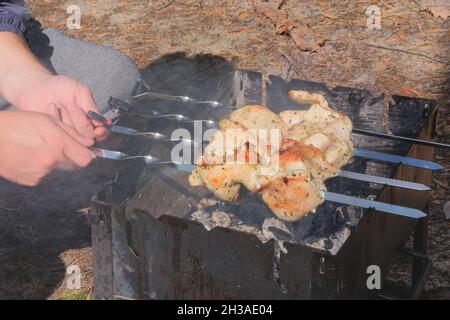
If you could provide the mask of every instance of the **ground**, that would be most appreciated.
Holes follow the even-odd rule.
[[[114,47],[130,56],[140,67],[144,67],[164,54],[182,51],[189,54],[208,53],[225,57],[238,67],[286,77],[325,82],[329,87],[346,86],[368,89],[379,93],[415,96],[439,100],[440,109],[436,131],[439,141],[450,143],[450,98],[449,94],[450,70],[448,53],[450,49],[450,18],[445,19],[448,7],[440,6],[446,1],[410,0],[375,1],[237,0],[220,0],[88,1],[29,0],[33,14],[44,26],[58,29],[74,37]],[[10,287],[0,284],[0,297],[56,298],[66,291],[63,279],[65,265],[76,263],[81,266],[84,277],[83,285],[86,290],[91,286],[91,259],[89,247],[89,231],[83,214],[77,211],[87,205],[91,190],[86,192],[63,214],[57,213],[68,204],[61,199],[50,205],[52,199],[29,189],[17,188],[11,194],[21,201],[13,201],[2,194],[0,205],[0,218],[16,222],[8,232],[18,240],[0,251],[0,259],[7,259],[12,269],[18,269],[11,278],[8,273],[0,273],[0,279],[7,277]],[[427,280],[424,298],[450,298],[449,256],[450,252],[449,222],[444,219],[443,206],[450,198],[450,151],[436,150],[435,160],[446,167],[445,171],[434,174],[430,215],[429,252],[434,264],[433,272]],[[66,29],[67,6],[77,4],[81,9],[81,30]],[[408,269],[401,259],[390,276],[396,287],[407,283]],[[380,29],[368,27],[367,7],[375,3],[380,7]],[[101,183],[106,177],[89,177]],[[39,201],[30,205],[33,199]],[[372,26],[375,20],[369,20]]]

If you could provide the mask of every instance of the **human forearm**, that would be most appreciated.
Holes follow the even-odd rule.
[[[17,104],[20,98],[20,93],[24,86],[51,75],[33,54],[24,39],[13,33],[9,32],[0,32],[0,43],[2,48],[0,51],[0,95],[12,104]]]

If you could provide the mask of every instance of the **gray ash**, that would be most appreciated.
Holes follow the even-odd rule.
[[[274,216],[270,209],[255,195],[248,193],[236,203],[227,203],[209,198],[202,199],[195,209],[190,212],[187,218],[199,222],[208,230],[218,227],[228,228],[252,234],[263,242],[273,239],[280,250],[286,252],[284,242],[307,245],[316,248],[326,250],[333,254],[337,252],[350,234],[353,227],[357,225],[363,215],[363,209],[350,206],[340,206],[327,202],[317,209],[317,213],[311,214],[296,222],[288,222],[280,220]]]

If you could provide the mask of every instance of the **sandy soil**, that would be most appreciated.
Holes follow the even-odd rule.
[[[373,90],[380,93],[409,95],[437,99],[441,107],[437,131],[440,141],[450,142],[450,115],[449,86],[450,70],[448,53],[450,49],[450,20],[437,17],[439,10],[432,13],[418,0],[378,1],[381,11],[381,29],[368,29],[365,12],[371,1],[243,0],[200,0],[110,1],[102,0],[92,1],[82,0],[76,1],[81,7],[81,30],[68,30],[65,25],[68,15],[65,8],[75,1],[39,0],[30,0],[33,13],[42,23],[44,27],[56,28],[74,37],[111,46],[127,54],[141,67],[145,67],[153,60],[165,54],[181,51],[191,54],[208,53],[223,56],[240,68],[256,70],[264,73],[324,82],[331,87],[342,85]],[[434,175],[429,237],[429,253],[434,263],[433,272],[427,280],[425,298],[450,298],[449,254],[450,250],[449,224],[443,215],[443,206],[450,198],[449,178],[450,172],[450,152],[439,150],[436,154],[436,161],[446,166],[446,171]],[[84,249],[59,252],[56,260],[61,265],[70,261],[72,255],[89,270],[90,258],[88,244],[82,246],[77,242],[72,248]],[[393,271],[392,280],[396,287],[408,283],[409,269],[401,259]],[[56,284],[51,281],[46,284],[55,286],[31,296],[43,298],[58,296],[53,294]],[[22,220],[23,228],[28,228],[29,220]],[[22,208],[19,214],[32,219]],[[35,264],[44,271],[38,259]],[[88,235],[85,230],[82,235],[88,240]],[[60,287],[56,292],[65,291]],[[17,287],[18,295],[21,288]]]

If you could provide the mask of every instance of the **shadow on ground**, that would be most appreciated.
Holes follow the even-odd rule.
[[[74,173],[57,173],[42,184],[35,188],[22,187],[0,179],[0,299],[46,299],[64,279],[66,270],[64,264],[58,255],[69,249],[83,248],[90,246],[90,231],[85,208],[89,206],[89,200],[111,177],[103,173],[98,168],[96,164],[92,168]]]

